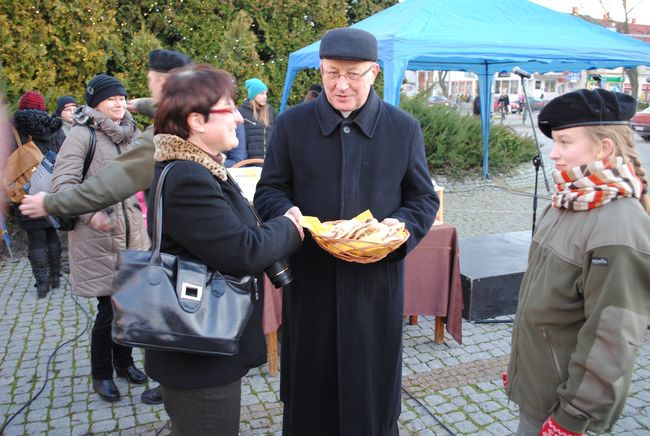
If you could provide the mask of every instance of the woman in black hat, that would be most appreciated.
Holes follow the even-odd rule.
[[[130,348],[113,343],[111,333],[113,314],[110,295],[119,251],[126,248],[137,249],[147,249],[149,243],[136,197],[132,196],[99,212],[79,215],[69,236],[70,270],[74,293],[84,297],[97,297],[97,314],[91,337],[91,369],[94,389],[103,400],[112,402],[120,399],[120,393],[113,380],[113,371],[135,384],[144,384],[147,378],[134,364]],[[126,90],[118,79],[101,73],[92,79],[86,88],[85,99],[87,104],[76,109],[73,116],[73,125],[58,156],[54,171],[53,192],[66,190],[82,182],[84,163],[94,141],[95,149],[85,177],[99,173],[110,161],[129,148],[137,133],[136,125],[126,108]]]
[[[520,419],[518,434],[570,435],[611,430],[622,412],[637,352],[645,337],[650,310],[650,205],[646,173],[641,166],[628,123],[635,111],[635,100],[628,95],[597,89],[593,91],[582,90],[563,95],[551,101],[540,113],[538,123],[542,132],[555,141],[549,157],[555,162],[555,192],[552,202],[542,215],[532,240],[527,271],[522,282],[512,340],[512,350],[507,374],[504,378],[509,398],[519,405]]]

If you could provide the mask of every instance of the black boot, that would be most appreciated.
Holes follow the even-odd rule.
[[[47,265],[48,260],[47,251],[44,247],[37,249],[30,249],[28,255],[36,283],[38,299],[45,298],[50,290]]]
[[[50,284],[52,289],[56,289],[60,287],[60,280],[61,258],[61,248],[59,243],[52,243],[47,245],[48,253],[49,275]]]

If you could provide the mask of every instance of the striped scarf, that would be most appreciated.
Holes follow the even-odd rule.
[[[564,208],[575,211],[581,211],[590,210],[615,200],[620,197],[629,197],[640,198],[642,190],[642,183],[635,173],[633,166],[629,163],[625,163],[622,157],[618,156],[560,171],[553,171],[556,192],[553,196],[552,205],[557,208]]]

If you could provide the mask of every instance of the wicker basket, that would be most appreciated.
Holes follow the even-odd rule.
[[[404,243],[410,236],[409,230],[404,229],[402,234],[406,235],[402,239],[386,243],[379,243],[349,239],[341,239],[312,234],[312,236],[319,246],[337,258],[349,262],[364,263],[372,263],[381,260]],[[335,225],[341,221],[331,221],[322,223],[324,224]]]

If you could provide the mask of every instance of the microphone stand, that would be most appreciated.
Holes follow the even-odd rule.
[[[533,164],[535,168],[535,181],[533,203],[532,230],[532,234],[534,234],[536,223],[536,217],[538,202],[538,189],[539,171],[541,167],[546,189],[548,194],[551,194],[550,186],[546,175],[545,168],[540,147],[537,136],[532,115],[530,104],[528,100],[525,83],[523,75],[519,75],[521,80],[522,87],[524,95],[524,99],[527,111],[529,115],[529,119],[532,129],[537,150],[537,154],[533,159]]]

